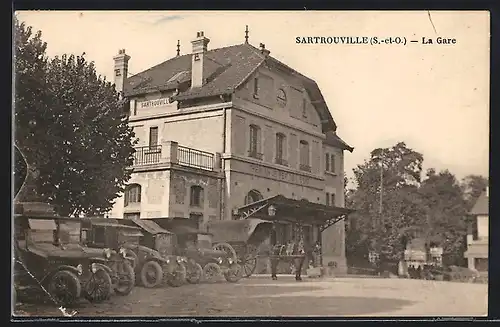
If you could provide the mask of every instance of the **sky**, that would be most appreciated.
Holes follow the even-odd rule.
[[[424,168],[448,169],[460,179],[469,174],[488,176],[489,165],[489,60],[490,18],[488,12],[371,11],[222,12],[150,11],[85,11],[81,12],[61,11],[27,11],[16,13],[17,17],[35,30],[41,30],[43,40],[48,43],[47,54],[51,57],[65,53],[79,55],[85,53],[87,60],[95,62],[97,72],[111,80],[113,75],[113,57],[122,48],[130,55],[129,74],[136,74],[176,55],[177,39],[181,44],[181,54],[191,53],[191,42],[200,30],[210,39],[209,49],[244,43],[245,25],[249,26],[249,42],[255,46],[264,43],[272,56],[317,82],[338,127],[337,134],[355,149],[353,153],[345,152],[345,170],[349,178],[353,176],[352,169],[369,158],[371,150],[381,147],[390,147],[401,141],[424,155]],[[320,44],[296,44],[296,37],[323,36],[395,37],[406,38],[407,45],[385,44],[376,45]],[[457,39],[455,44],[436,44],[436,37]],[[422,37],[433,39],[433,44],[422,44]]]

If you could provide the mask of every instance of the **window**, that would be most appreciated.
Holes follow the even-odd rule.
[[[93,232],[93,243],[96,245],[104,245],[105,243],[106,238],[105,237],[105,227],[95,227]]]
[[[335,206],[336,202],[335,193],[331,193],[327,192],[326,195],[326,199],[325,204],[328,206]]]
[[[249,148],[249,156],[254,158],[261,159],[262,159],[262,154],[259,152],[260,148],[260,129],[258,126],[254,125],[250,125],[250,134],[249,143],[250,141]]]
[[[283,89],[279,89],[277,92],[277,101],[278,103],[281,107],[285,107],[286,105],[287,100],[285,91]]]
[[[253,203],[263,199],[263,197],[261,193],[259,191],[255,190],[251,190],[247,195],[245,198],[245,205]]]
[[[277,133],[276,136],[276,163],[281,165],[285,165],[286,167],[287,163],[284,157],[284,152],[286,143],[286,139],[285,135],[281,133]]]
[[[131,213],[124,213],[124,219],[140,219],[140,213],[138,212],[135,212]]]
[[[115,69],[115,76],[121,76],[121,70],[119,69]]]
[[[138,184],[133,184],[128,186],[125,190],[124,199],[124,206],[127,206],[132,203],[140,203],[141,201],[141,186]]]
[[[191,186],[190,201],[190,205],[196,207],[202,207],[203,205],[203,188],[199,186],[195,185],[193,186]]]
[[[333,154],[331,154],[330,159],[330,171],[333,173],[337,172],[336,171],[336,166],[335,155]]]
[[[330,156],[327,152],[325,155],[325,171],[329,171],[330,169],[330,164],[329,166],[330,162]]]
[[[302,116],[305,118],[307,118],[307,102],[305,98],[303,98],[302,105]]]
[[[158,144],[158,127],[152,127],[150,128],[149,141],[149,145],[150,149],[155,149]]]
[[[253,96],[254,98],[258,98],[259,85],[258,84],[258,78],[254,78],[253,92]]]
[[[311,168],[309,164],[309,145],[307,141],[301,140],[300,143],[300,169],[306,171],[310,172]]]

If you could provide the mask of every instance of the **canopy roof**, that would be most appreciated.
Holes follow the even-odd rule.
[[[323,229],[325,229],[346,217],[355,210],[333,206],[329,206],[317,203],[313,203],[306,200],[298,200],[287,198],[282,195],[277,195],[272,197],[257,201],[247,205],[238,208],[236,214],[244,220],[250,216],[270,221],[287,221],[296,223],[315,224],[323,225]]]
[[[159,226],[158,224],[151,220],[137,219],[130,219],[131,221],[139,227],[143,229],[147,232],[153,235],[160,234],[172,234],[171,232]]]

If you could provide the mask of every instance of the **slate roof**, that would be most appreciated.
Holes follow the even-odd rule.
[[[488,215],[489,213],[489,199],[487,191],[483,191],[483,192],[478,198],[475,204],[470,213],[470,215]]]
[[[289,70],[297,78],[301,81],[321,119],[324,131],[336,130],[336,125],[318,86],[315,81],[299,73],[276,59],[264,54],[260,50],[249,44],[240,44],[207,51],[204,55],[203,75],[206,81],[202,87],[190,89],[191,69],[191,54],[175,57],[140,73],[130,77],[125,81],[124,92],[125,96],[131,96],[143,94],[155,91],[164,91],[178,89],[179,93],[173,99],[179,101],[198,98],[231,94],[239,87],[262,65],[266,64],[279,66]],[[178,73],[179,77],[171,80]],[[180,74],[182,72],[190,72]]]
[[[338,136],[335,132],[331,131],[330,131],[325,134],[326,136],[325,144],[340,148],[344,150],[348,150],[352,153],[354,149],[354,148],[350,146]]]

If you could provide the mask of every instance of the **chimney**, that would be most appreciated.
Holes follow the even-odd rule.
[[[124,83],[128,75],[128,63],[131,57],[125,53],[125,49],[121,49],[116,56],[113,57],[114,61],[114,79],[115,87],[117,92],[122,92],[124,87]]]
[[[260,44],[261,53],[265,55],[267,57],[270,53],[270,51],[265,48],[265,44],[261,43]]]
[[[203,84],[203,67],[204,55],[207,51],[207,46],[210,40],[204,36],[204,31],[199,31],[201,32],[197,32],[197,36],[195,40],[191,41],[193,50],[192,53],[191,88],[201,87]]]

